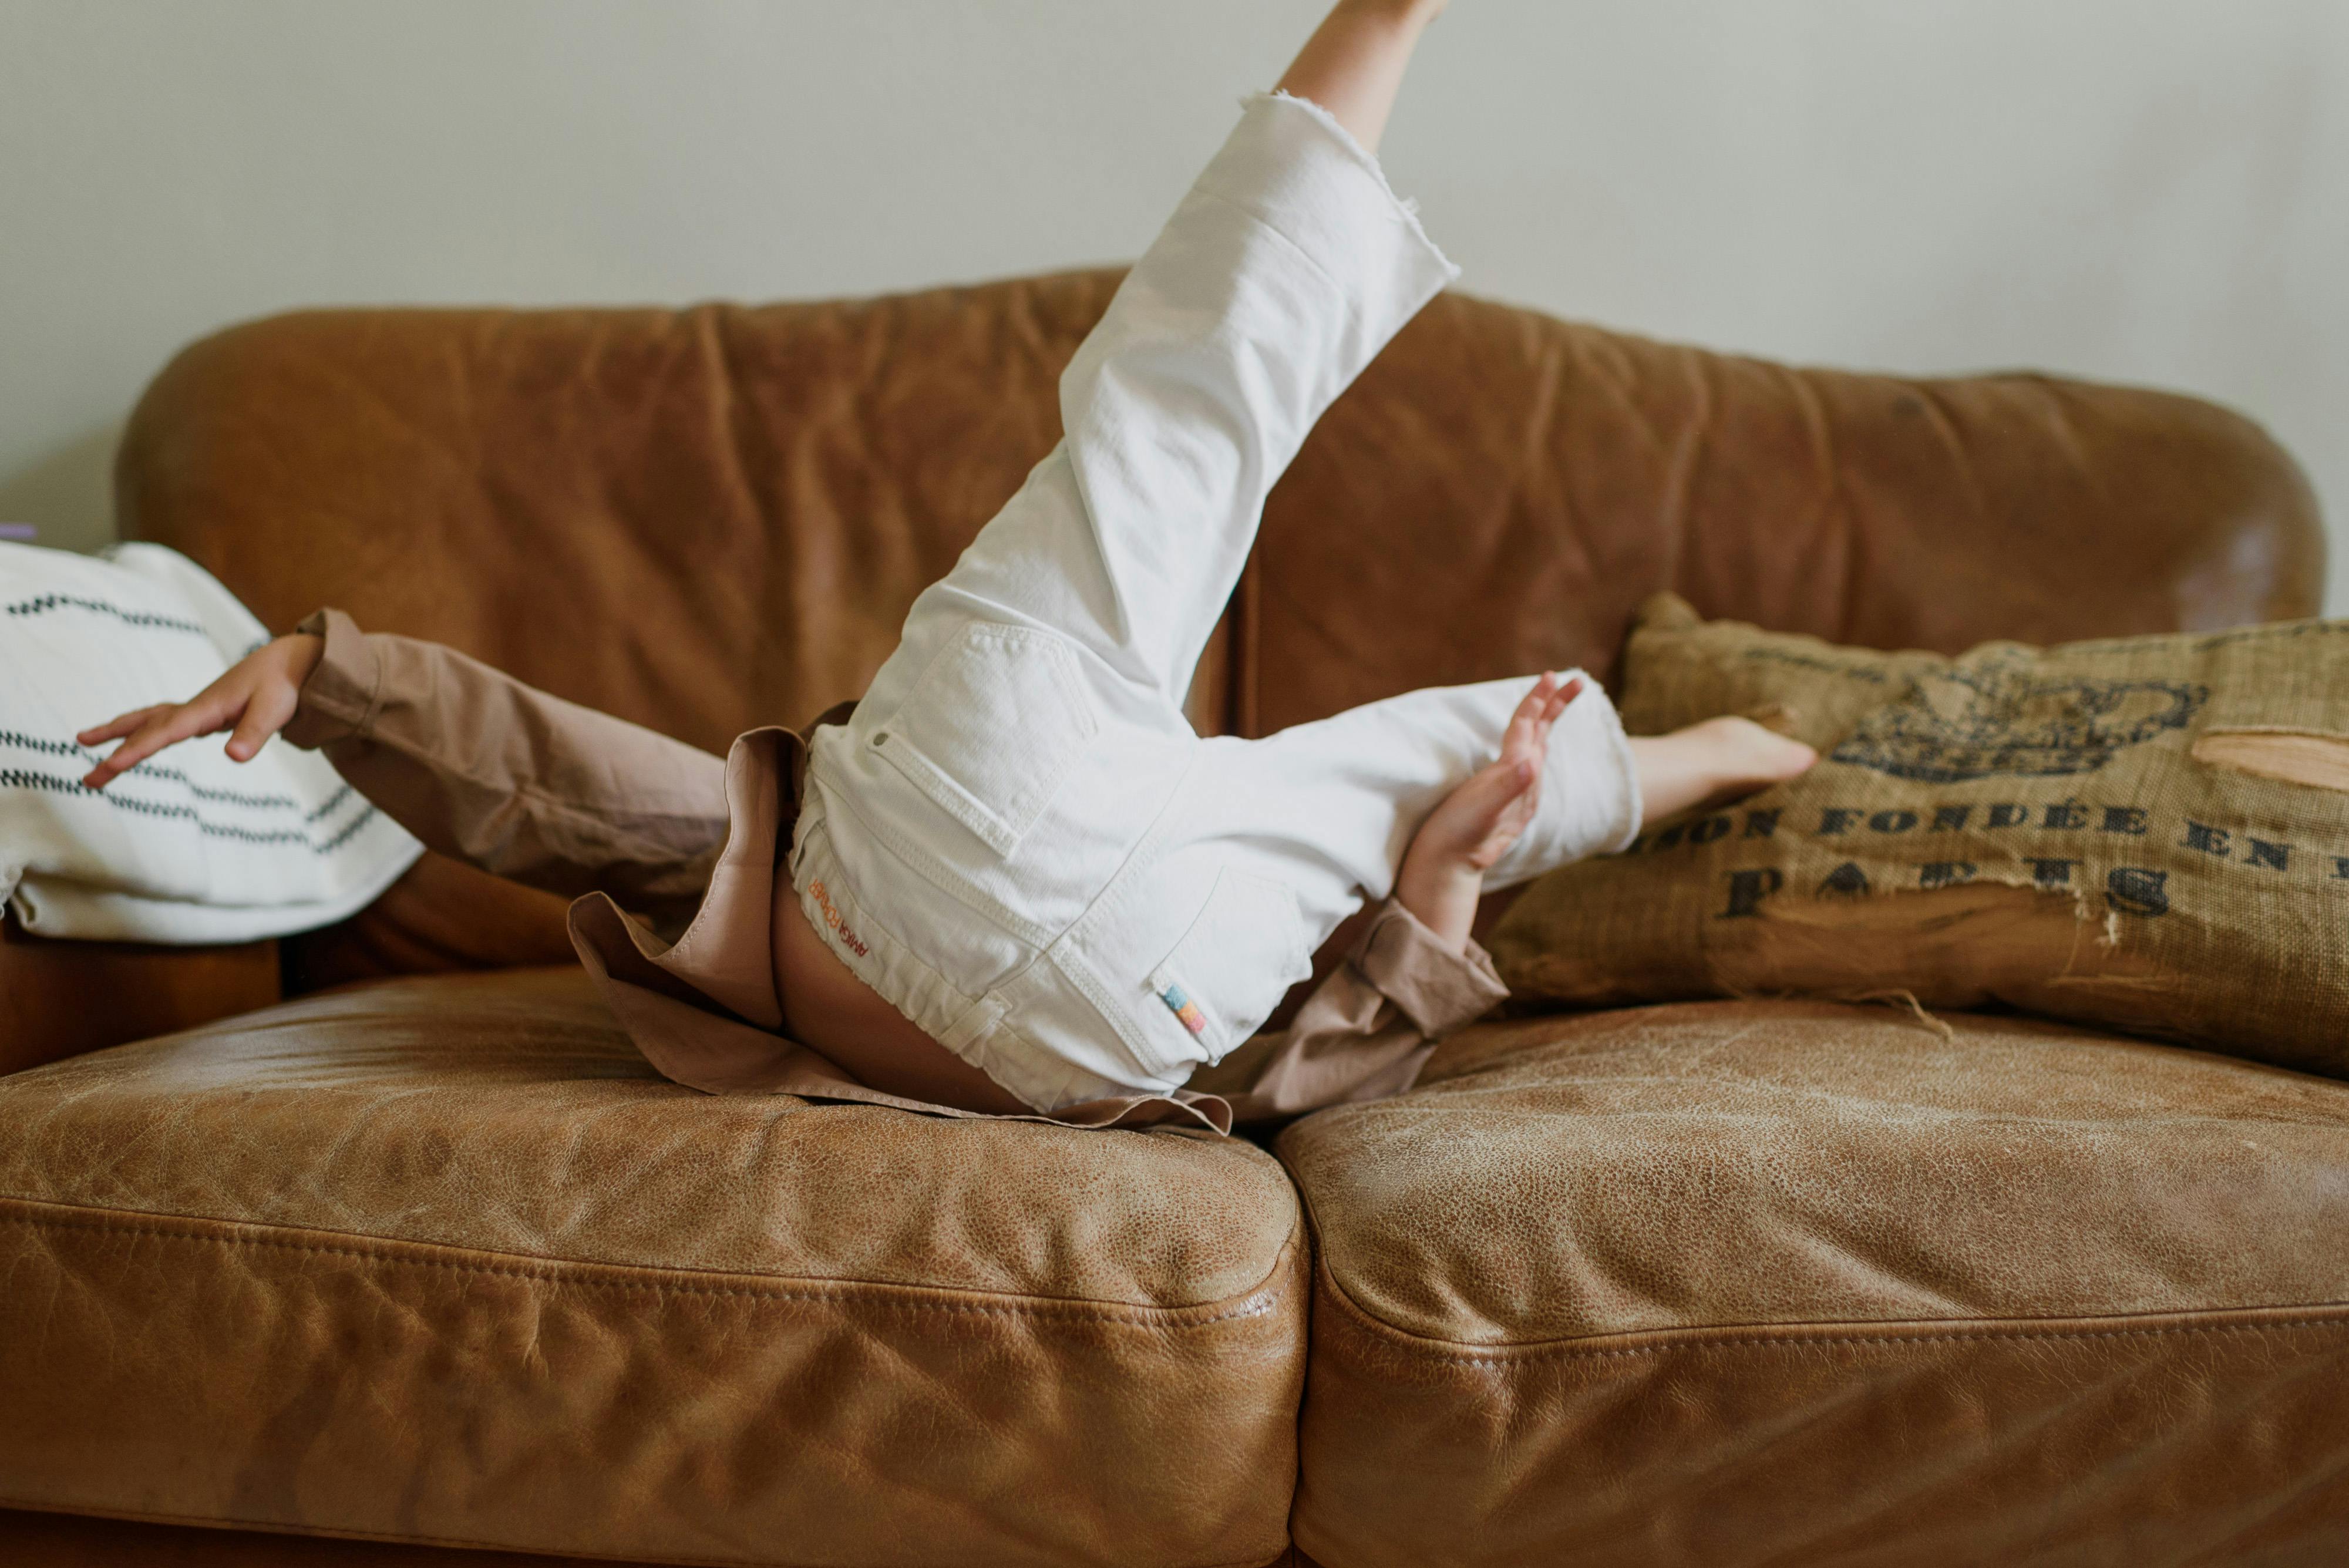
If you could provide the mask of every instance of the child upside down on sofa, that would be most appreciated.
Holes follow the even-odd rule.
[[[349,782],[429,845],[502,874],[574,895],[573,942],[637,1045],[670,1078],[714,1092],[778,1092],[1100,1126],[1284,1114],[1408,1088],[1436,1039],[1506,994],[1469,930],[1479,893],[1632,842],[1642,821],[1795,775],[1814,753],[1742,719],[1719,718],[1663,737],[1627,739],[1607,698],[1579,671],[1419,691],[1256,740],[1195,735],[1180,709],[1196,661],[1243,566],[1268,493],[1327,406],[1455,272],[1388,186],[1373,154],[1417,37],[1445,0],[1340,0],[1271,94],[1257,97],[1077,352],[1060,385],[1065,437],[912,612],[864,697],[798,733],[768,728],[740,737],[727,761],[530,689],[445,648],[358,629],[331,609],[253,654],[191,701],[127,713],[79,738],[124,741],[84,782],[95,788],[176,741],[232,728],[228,754],[249,760],[273,732],[326,752]],[[1380,898],[1375,921],[1246,1086],[1224,1096],[1185,1085],[1254,1033],[1340,920]]]

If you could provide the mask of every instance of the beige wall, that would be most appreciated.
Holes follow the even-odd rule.
[[[858,293],[1131,256],[1227,124],[1234,95],[1270,79],[1317,10],[1294,0],[0,0],[0,518],[41,524],[47,542],[86,546],[108,535],[105,466],[113,433],[147,376],[189,337],[249,315],[325,302],[675,301]],[[2333,608],[2349,598],[2349,5],[2316,0],[1460,0],[1431,36],[1390,137],[1389,165],[1479,292],[1647,333],[1800,359],[1928,372],[2023,365],[2184,388],[2231,402],[2268,422],[2309,464],[2336,521]]]

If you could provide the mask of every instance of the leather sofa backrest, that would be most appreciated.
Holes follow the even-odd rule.
[[[359,310],[295,313],[234,327],[184,349],[147,389],[118,453],[119,527],[202,561],[276,628],[331,603],[368,627],[444,640],[536,684],[717,751],[752,724],[802,722],[863,688],[895,643],[904,614],[1058,439],[1057,377],[1121,275],[1099,270],[847,302],[659,310]],[[2323,548],[2312,492],[2292,459],[2247,420],[2192,399],[2024,375],[1928,381],[1806,370],[1653,343],[1451,294],[1414,320],[1322,422],[1272,498],[1260,544],[1192,691],[1195,724],[1255,735],[1403,690],[1577,663],[1607,673],[1636,604],[1670,587],[1707,612],[1857,643],[1952,650],[1993,635],[2033,640],[2202,627],[2314,613]],[[357,921],[287,945],[295,989],[374,973],[561,960],[560,905],[430,858]]]
[[[753,722],[800,722],[860,690],[893,646],[904,613],[1059,437],[1056,378],[1120,275],[1099,270],[850,302],[659,310],[359,310],[288,314],[231,328],[183,350],[140,400],[118,457],[121,533],[172,545],[211,567],[274,627],[333,602],[369,627],[445,639],[529,680],[717,750]],[[1923,381],[1789,368],[1639,339],[1451,294],[1416,319],[1325,420],[1277,493],[1238,603],[1241,646],[1230,678],[1239,729],[1257,733],[1404,689],[1578,663],[1605,671],[1638,601],[1670,587],[1707,612],[1863,644],[1953,650],[1991,636],[2036,641],[2224,625],[2315,612],[2323,556],[2313,493],[2289,456],[2249,421],[2198,400],[2024,374]]]

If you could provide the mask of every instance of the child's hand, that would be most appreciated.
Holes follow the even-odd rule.
[[[1434,933],[1459,946],[1466,943],[1485,874],[1514,844],[1536,814],[1551,726],[1584,686],[1546,672],[1518,705],[1506,731],[1499,757],[1459,784],[1423,823],[1404,857],[1396,884],[1396,898]]]
[[[316,636],[295,634],[274,639],[244,658],[187,702],[160,704],[129,712],[79,733],[76,740],[85,747],[128,736],[126,741],[83,777],[83,785],[96,790],[158,751],[185,739],[234,728],[224,751],[236,762],[249,762],[265,742],[294,717],[302,686],[323,655],[324,639]]]

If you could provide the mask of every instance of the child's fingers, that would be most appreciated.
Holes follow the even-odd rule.
[[[1542,725],[1556,693],[1555,676],[1546,671],[1525,694],[1513,711],[1506,728],[1503,750],[1506,753]]]
[[[1548,695],[1540,717],[1541,725],[1546,730],[1585,689],[1585,681],[1578,676],[1569,680],[1559,680]]]
[[[1546,748],[1548,732],[1555,721],[1585,687],[1580,676],[1568,680],[1553,671],[1544,673],[1524,697],[1512,716],[1505,734],[1502,755],[1537,757]]]
[[[90,789],[101,789],[114,778],[136,765],[177,739],[163,721],[150,721],[90,770],[81,782]]]
[[[85,787],[95,790],[103,788],[115,777],[135,765],[156,749],[155,745],[143,743],[140,737],[134,736],[92,767],[80,781]]]
[[[1495,763],[1469,782],[1475,809],[1472,815],[1476,836],[1483,838],[1507,823],[1514,809],[1537,787],[1538,773],[1532,763],[1522,760]]]
[[[1451,853],[1463,852],[1486,836],[1526,788],[1527,763],[1503,759],[1486,765],[1461,783],[1422,826],[1422,835],[1432,836],[1435,848]]]
[[[218,722],[208,717],[206,711],[193,704],[159,710],[84,778],[83,784],[95,790],[103,787],[115,777],[168,746],[219,727]]]
[[[1539,714],[1534,718],[1527,732],[1521,739],[1522,746],[1530,753],[1546,748],[1548,735],[1556,722],[1585,689],[1585,682],[1578,677],[1568,680],[1563,680],[1549,692]]]
[[[298,691],[287,683],[278,682],[263,686],[249,701],[224,749],[233,761],[249,762],[261,747],[291,719],[298,702]]]
[[[1512,714],[1511,722],[1537,718],[1546,709],[1556,690],[1556,678],[1552,672],[1544,672],[1521,698]]]
[[[1512,766],[1506,784],[1498,785],[1480,825],[1475,846],[1468,851],[1468,858],[1481,868],[1489,868],[1513,846],[1533,817],[1538,798],[1539,770],[1529,763],[1520,761]]]
[[[136,710],[119,715],[102,724],[78,732],[76,737],[78,743],[86,746],[92,746],[129,734],[157,713],[168,711],[173,705],[160,704]]]

